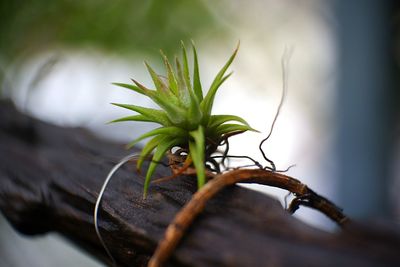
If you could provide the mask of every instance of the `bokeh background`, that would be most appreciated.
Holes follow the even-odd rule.
[[[241,45],[239,53],[231,68],[235,73],[220,90],[216,100],[215,113],[240,115],[262,134],[248,133],[232,138],[232,154],[248,155],[261,160],[258,145],[268,131],[278,105],[282,88],[281,60],[286,46],[294,49],[288,70],[289,92],[272,136],[265,146],[267,154],[281,170],[296,164],[288,173],[340,205],[351,217],[362,220],[388,220],[400,224],[400,147],[399,28],[400,20],[399,5],[394,1],[344,1],[290,0],[278,1],[146,0],[26,1],[0,1],[0,97],[11,100],[23,111],[37,118],[62,126],[85,127],[106,138],[126,142],[149,130],[149,125],[137,123],[106,125],[109,120],[125,115],[126,111],[110,106],[110,102],[140,103],[149,106],[153,105],[146,99],[110,84],[114,82],[129,82],[132,76],[150,87],[151,83],[142,63],[145,59],[162,73],[159,48],[171,57],[178,53],[181,39],[187,43],[194,39],[198,50],[203,85],[210,84],[215,74],[228,58],[240,39]],[[56,234],[30,238],[22,237],[14,231],[4,218],[0,216],[0,266],[103,266]],[[301,209],[296,216],[308,223],[329,231],[336,230],[329,220],[311,210]],[[285,192],[260,186],[251,188],[271,194],[282,200]]]

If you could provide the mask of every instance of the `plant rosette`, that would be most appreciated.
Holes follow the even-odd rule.
[[[155,89],[150,89],[133,79],[133,84],[117,83],[113,84],[126,88],[150,98],[161,109],[156,109],[127,104],[112,103],[117,106],[134,111],[137,114],[117,119],[111,122],[142,121],[156,123],[161,126],[142,135],[129,143],[128,149],[144,139],[150,138],[141,151],[137,163],[137,170],[140,170],[145,159],[154,152],[146,174],[144,186],[144,197],[146,196],[151,179],[157,165],[167,153],[177,146],[186,154],[184,166],[194,167],[197,177],[198,188],[202,187],[206,182],[207,163],[219,169],[215,161],[211,160],[211,155],[216,152],[218,147],[231,136],[248,131],[255,131],[243,118],[233,115],[213,115],[212,110],[215,97],[218,90],[232,73],[226,74],[227,70],[236,56],[239,44],[227,62],[217,74],[204,97],[200,79],[198,59],[196,49],[192,42],[193,60],[193,74],[190,75],[188,60],[186,49],[182,41],[182,63],[176,56],[174,68],[161,50],[166,71],[166,76],[158,75],[150,65],[145,62],[146,67],[153,81]]]

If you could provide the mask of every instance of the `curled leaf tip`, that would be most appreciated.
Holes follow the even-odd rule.
[[[240,44],[240,40],[238,40],[237,45],[235,51],[239,50]]]
[[[135,79],[131,78],[132,82],[140,88],[144,90],[151,90],[147,88],[143,85],[137,81]]]

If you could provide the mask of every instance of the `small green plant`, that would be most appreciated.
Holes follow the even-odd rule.
[[[179,59],[175,57],[175,68],[173,68],[166,56],[161,52],[166,70],[166,76],[158,75],[146,62],[145,64],[156,89],[149,89],[135,80],[132,80],[134,84],[114,83],[115,85],[130,89],[148,97],[158,105],[161,109],[154,109],[128,104],[113,104],[136,112],[138,114],[117,119],[111,122],[134,121],[141,121],[157,123],[160,127],[148,132],[137,138],[128,145],[128,148],[147,138],[152,138],[144,145],[137,162],[137,169],[140,170],[144,161],[151,153],[155,151],[145,177],[144,196],[146,196],[150,181],[158,162],[174,147],[179,147],[187,151],[186,162],[193,163],[197,175],[198,189],[206,183],[206,161],[215,152],[220,144],[230,136],[248,131],[255,131],[244,119],[233,115],[212,115],[212,109],[216,93],[223,83],[232,73],[226,74],[227,70],[236,56],[239,45],[226,63],[218,73],[204,97],[200,78],[197,54],[194,44],[192,44],[193,58],[193,76],[190,75],[188,60],[186,49],[182,41],[182,65]]]

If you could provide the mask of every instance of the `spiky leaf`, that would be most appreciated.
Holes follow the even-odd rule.
[[[212,108],[217,91],[224,81],[228,79],[232,73],[229,73],[229,74],[223,77],[219,82],[214,89],[212,94],[210,94],[208,93],[201,103],[201,107],[204,114],[205,114],[203,122],[206,124],[208,123],[209,119],[211,114]]]
[[[146,133],[137,138],[128,144],[128,148],[132,147],[139,142],[147,138],[158,135],[170,136],[175,137],[179,137],[183,138],[187,135],[186,131],[178,127],[171,126],[169,127],[163,127],[157,128]]]
[[[193,141],[189,141],[189,147],[190,155],[193,161],[196,171],[198,184],[198,188],[201,188],[205,183],[205,164],[204,160],[205,152],[205,145],[204,130],[202,126],[200,125],[197,130],[190,132],[190,134],[193,139]]]
[[[245,120],[238,116],[232,115],[212,115],[208,124],[208,128],[213,128],[225,123],[229,121],[236,121],[248,126],[250,125],[245,121]]]
[[[129,84],[121,83],[111,83],[114,85],[125,88],[132,90],[138,93],[143,95],[147,95],[146,91],[149,89],[146,88],[137,86]]]
[[[158,135],[153,138],[147,143],[146,144],[141,151],[139,158],[136,165],[137,166],[137,170],[140,171],[144,161],[149,154],[159,145],[160,141],[164,139],[165,137],[166,136]]]
[[[191,85],[189,71],[189,69],[187,55],[185,46],[183,42],[181,42],[182,49],[183,65],[183,76],[186,87],[188,91],[190,91],[192,90]]]
[[[179,139],[177,138],[172,138],[168,136],[165,136],[159,143],[157,146],[156,152],[155,152],[151,162],[148,168],[146,175],[144,187],[144,198],[146,197],[151,177],[153,174],[158,163],[162,158],[166,152],[174,146]]]
[[[253,131],[258,131],[246,125],[232,124],[225,124],[218,126],[214,133],[218,136],[220,136],[227,133],[235,132]]]
[[[224,77],[225,73],[229,67],[236,56],[239,47],[239,43],[237,47],[227,62],[218,73],[215,78],[211,85],[209,90],[203,100],[201,104],[202,104],[202,109],[205,115],[205,116],[209,116],[211,113],[211,111],[214,99],[217,91],[220,86],[231,74],[231,73],[225,76]]]
[[[169,86],[170,90],[174,93],[175,96],[179,97],[179,94],[178,83],[176,79],[175,74],[170,63],[169,62],[167,57],[161,50],[161,54],[163,55],[165,67],[166,67],[167,71]]]
[[[153,122],[155,122],[154,120],[150,118],[140,114],[141,115],[138,115],[128,116],[113,120],[108,123],[111,123],[119,122],[134,121]]]
[[[111,103],[113,104],[113,105],[128,109],[137,112],[146,117],[154,122],[161,124],[165,126],[168,126],[172,124],[168,117],[167,113],[165,111],[142,107],[134,105],[126,104]]]
[[[194,92],[200,103],[203,99],[203,95],[201,83],[200,79],[199,68],[197,53],[194,43],[192,41],[192,48],[194,57],[194,61],[193,66],[194,64],[193,71],[193,86]]]

